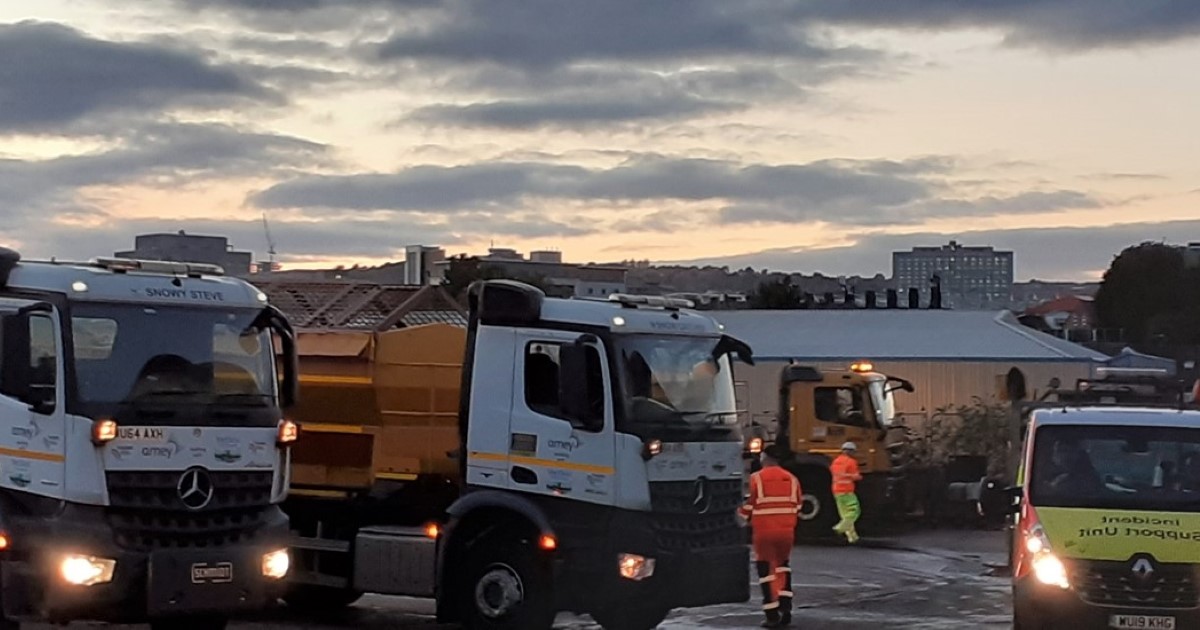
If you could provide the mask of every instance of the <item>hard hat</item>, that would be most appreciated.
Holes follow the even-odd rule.
[[[842,450],[856,451],[857,447],[855,443],[847,441],[841,447]]]

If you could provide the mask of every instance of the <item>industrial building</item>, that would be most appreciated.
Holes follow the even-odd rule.
[[[871,361],[875,370],[912,381],[915,393],[896,393],[897,412],[927,417],[942,407],[971,404],[974,399],[1004,400],[1006,375],[1014,367],[1022,372],[1030,390],[1044,391],[1053,376],[1070,386],[1079,378],[1089,377],[1108,359],[1106,355],[1021,325],[1010,312],[888,309],[856,310],[753,310],[712,312],[730,334],[748,343],[754,350],[756,365],[735,364],[738,404],[748,420],[772,427],[778,412],[779,372],[791,361],[818,367],[844,369],[858,361]]]
[[[192,235],[181,230],[176,233],[160,233],[139,235],[135,237],[135,249],[113,254],[119,258],[215,264],[223,268],[227,274],[238,276],[250,275],[253,256],[251,252],[233,250],[226,237],[218,236]]]

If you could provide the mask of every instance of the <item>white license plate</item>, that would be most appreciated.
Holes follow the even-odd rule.
[[[225,562],[212,564],[206,563],[197,563],[192,565],[191,570],[191,579],[194,584],[200,584],[207,583],[218,584],[229,583],[233,581],[233,564]]]
[[[1109,627],[1119,629],[1158,630],[1176,630],[1175,617],[1165,616],[1123,615],[1111,615]]]

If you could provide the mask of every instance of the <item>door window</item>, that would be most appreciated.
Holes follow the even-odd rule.
[[[864,407],[864,401],[861,389],[848,387],[817,387],[814,392],[815,415],[819,420],[848,426],[865,427],[869,426]]]
[[[532,342],[526,345],[524,360],[524,393],[526,405],[530,410],[543,415],[566,420],[570,420],[560,400],[560,364],[559,357],[562,343],[552,342]],[[593,413],[592,417],[602,418],[605,411],[603,374],[600,355],[595,346],[588,346],[586,350],[588,390],[589,405]]]

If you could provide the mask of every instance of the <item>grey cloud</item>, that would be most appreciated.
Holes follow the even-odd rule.
[[[520,207],[528,198],[618,201],[683,200],[737,200],[749,203],[784,203],[792,207],[828,208],[850,205],[877,207],[895,206],[929,198],[933,186],[914,176],[904,177],[870,173],[870,163],[853,167],[821,163],[782,166],[744,165],[731,161],[696,159],[672,159],[653,156],[633,159],[612,168],[589,169],[584,167],[531,162],[489,163],[454,167],[416,166],[396,173],[340,176],[309,176],[278,184],[254,196],[254,202],[263,207],[432,210],[465,209],[473,206]]]
[[[40,216],[50,213],[88,210],[78,199],[78,190],[88,187],[142,182],[163,187],[212,177],[262,175],[323,164],[325,146],[287,136],[250,132],[223,125],[188,125],[154,124],[128,131],[125,145],[99,153],[67,156],[40,160],[0,160],[0,207],[6,218]]]
[[[409,122],[464,126],[479,126],[518,130],[546,127],[586,128],[591,126],[661,119],[676,119],[739,109],[744,105],[696,98],[684,95],[675,95],[667,97],[646,99],[634,98],[555,98],[542,100],[502,101],[457,106],[437,105],[420,108],[405,118]]]
[[[1130,2],[1126,0],[989,0],[981,2],[964,2],[957,0],[846,0],[838,2],[795,2],[796,16],[804,19],[855,26],[933,29],[991,28],[1003,31],[1009,43],[1056,49],[1082,49],[1111,46],[1152,45],[1200,35],[1200,4],[1191,0],[1158,0],[1147,2]]]
[[[73,28],[51,23],[23,22],[0,27],[0,133],[62,132],[63,128],[97,114],[120,112],[140,112],[157,115],[165,109],[177,107],[220,108],[246,102],[282,104],[282,95],[254,81],[236,68],[213,64],[192,54],[157,44],[111,42],[93,38]]]
[[[1147,240],[1166,240],[1183,235],[1200,233],[1200,220],[1184,221],[1136,223],[1097,227],[1028,228],[1004,230],[972,231],[954,233],[868,234],[856,238],[853,245],[829,248],[780,248],[734,256],[686,261],[695,264],[727,265],[734,268],[749,266],[786,271],[820,272],[830,275],[871,275],[878,273],[891,274],[891,252],[910,249],[915,246],[937,246],[953,239],[967,245],[988,245],[1014,251],[1016,276],[1020,280],[1084,280],[1094,278],[1093,274],[1107,269],[1113,257],[1127,246]]]
[[[564,2],[556,0],[452,0],[445,4],[445,16],[432,27],[397,33],[379,48],[378,55],[385,59],[438,59],[462,62],[491,63],[528,68],[544,68],[585,61],[647,61],[695,57],[783,55],[818,59],[831,56],[831,51],[809,43],[793,23],[770,18],[778,16],[770,3],[757,1],[730,3],[719,0],[661,0],[649,3],[636,0],[611,0],[604,2]]]

